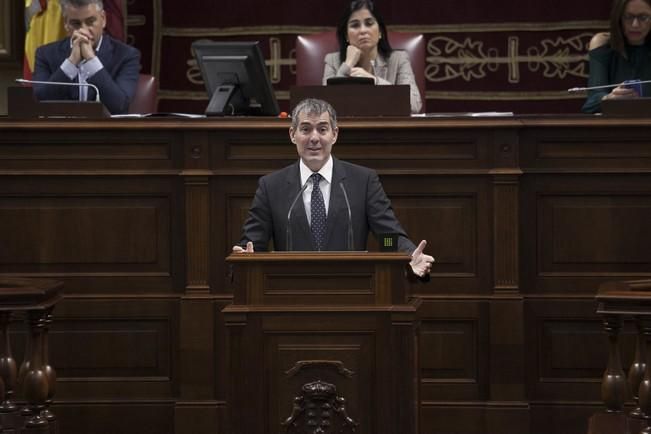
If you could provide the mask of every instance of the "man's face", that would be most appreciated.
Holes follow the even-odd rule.
[[[311,114],[299,113],[297,125],[296,129],[290,128],[290,139],[296,146],[298,154],[306,165],[313,171],[318,171],[323,166],[330,156],[332,148],[337,138],[338,130],[332,128],[329,112],[326,112],[319,115]]]
[[[91,4],[83,7],[78,7],[69,6],[65,7],[63,12],[64,18],[65,28],[69,36],[75,31],[79,30],[90,40],[93,47],[96,47],[101,37],[106,24],[106,18],[104,10],[100,10],[97,4]]]

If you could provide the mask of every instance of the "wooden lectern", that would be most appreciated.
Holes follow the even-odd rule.
[[[318,98],[326,101],[336,108],[339,117],[371,117],[380,116],[409,117],[411,113],[410,100],[410,87],[406,85],[342,85],[314,86],[291,86],[290,91],[290,110],[294,108],[300,101],[306,98]]]
[[[233,434],[266,434],[307,432],[377,434],[414,434],[418,433],[417,390],[417,311],[421,300],[408,300],[406,271],[410,257],[402,253],[332,252],[277,252],[273,253],[232,254],[228,257],[235,302],[222,310],[229,334],[231,384],[229,401]]]
[[[33,97],[32,88],[28,87],[16,86],[18,87],[8,87],[7,92],[8,116],[11,119],[61,118],[73,118],[92,119],[109,118],[110,114],[107,109],[101,102],[95,101],[38,101]]]

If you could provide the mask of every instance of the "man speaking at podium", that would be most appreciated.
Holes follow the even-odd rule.
[[[138,50],[104,34],[106,18],[102,0],[60,0],[64,23],[68,38],[39,47],[36,52],[33,80],[50,82],[46,84],[34,84],[34,90],[37,100],[71,100],[92,101],[96,99],[95,90],[90,86],[83,86],[84,83],[89,83],[99,88],[100,100],[112,114],[126,113],[137,86],[140,66],[140,58]],[[79,83],[80,86],[57,85],[56,83]]]
[[[243,235],[239,245],[233,246],[233,252],[250,252],[267,250],[269,241],[273,240],[275,250],[325,251],[366,250],[366,242],[369,230],[375,234],[394,233],[398,236],[398,249],[412,254],[410,265],[413,272],[420,277],[428,276],[434,258],[422,252],[427,244],[424,239],[417,248],[409,239],[397,219],[375,171],[334,158],[330,153],[338,135],[336,112],[325,100],[307,99],[298,103],[293,110],[289,135],[300,157],[299,161],[285,168],[262,177],[243,228]]]

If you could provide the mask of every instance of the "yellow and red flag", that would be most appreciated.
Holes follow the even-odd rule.
[[[34,70],[35,54],[36,49],[41,45],[62,39],[66,34],[64,27],[60,6],[58,0],[25,0],[25,20],[26,24],[25,53],[23,75],[25,79],[30,79]]]

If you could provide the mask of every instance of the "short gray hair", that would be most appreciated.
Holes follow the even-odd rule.
[[[300,114],[313,115],[320,115],[327,112],[330,117],[330,122],[332,129],[337,129],[337,118],[335,109],[327,102],[323,100],[310,98],[300,101],[294,108],[291,117],[291,128],[295,130],[298,125],[298,118]]]
[[[63,13],[65,13],[65,10],[67,7],[80,8],[92,5],[97,5],[99,10],[103,10],[103,0],[59,0],[60,6]]]

